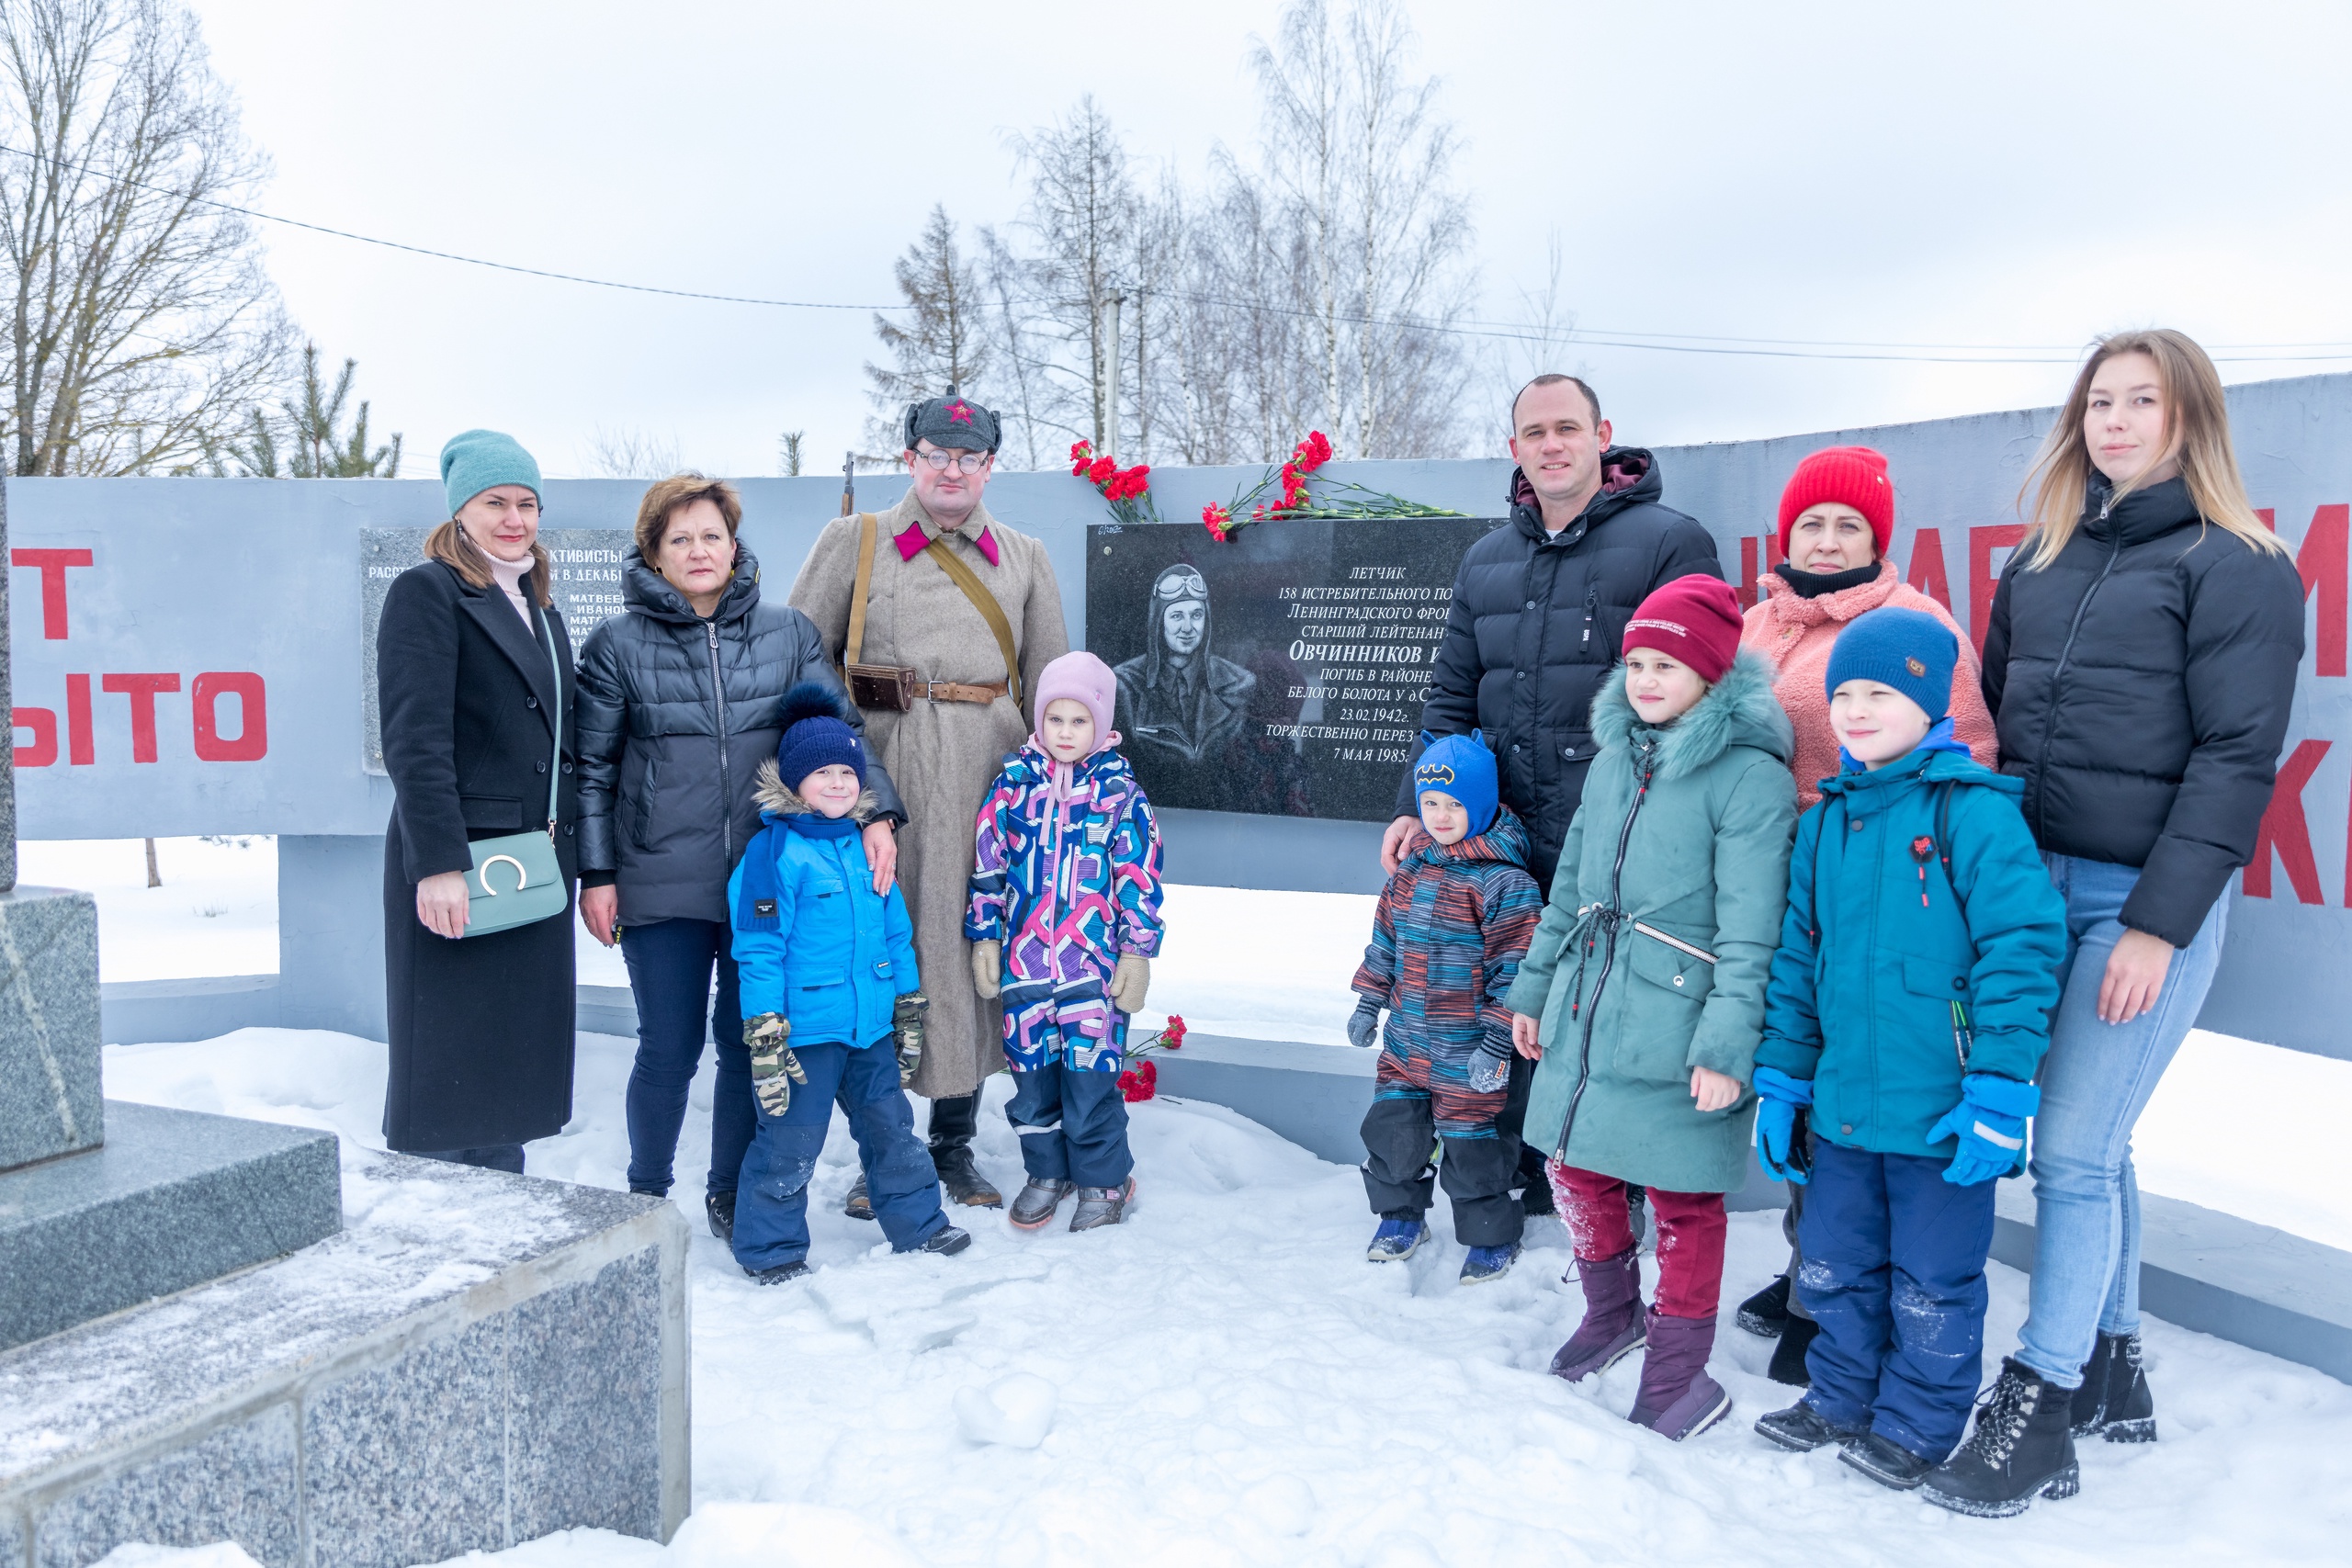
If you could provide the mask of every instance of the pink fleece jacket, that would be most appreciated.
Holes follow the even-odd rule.
[[[1982,695],[1978,660],[1969,639],[1941,604],[1903,582],[1893,560],[1883,560],[1876,581],[1811,600],[1799,595],[1774,571],[1758,578],[1762,597],[1745,615],[1740,646],[1758,651],[1775,665],[1775,694],[1791,720],[1795,738],[1794,775],[1802,811],[1819,800],[1818,782],[1838,772],[1838,742],[1830,727],[1828,703],[1824,682],[1832,645],[1844,625],[1869,611],[1889,604],[1930,614],[1953,631],[1960,647],[1954,669],[1950,710],[1956,738],[1977,762],[1989,768],[1998,766],[1995,727]]]

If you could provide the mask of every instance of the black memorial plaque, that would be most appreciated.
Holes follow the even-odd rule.
[[[1401,770],[1416,737],[1436,651],[1445,630],[1455,569],[1467,546],[1499,525],[1497,519],[1418,519],[1381,521],[1281,521],[1253,525],[1222,545],[1197,525],[1090,526],[1086,588],[1088,644],[1118,675],[1116,727],[1141,783],[1158,806],[1373,821],[1390,818]]]
[[[537,540],[549,555],[554,604],[560,615],[575,658],[594,627],[609,616],[624,613],[621,581],[622,564],[635,539],[628,529],[541,529]],[[392,581],[424,559],[425,529],[367,529],[361,533],[363,670],[363,769],[369,773],[384,774],[378,700],[377,640],[383,602]]]

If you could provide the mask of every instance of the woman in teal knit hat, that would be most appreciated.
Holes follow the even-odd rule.
[[[385,843],[384,918],[390,1062],[384,1127],[391,1149],[520,1173],[525,1142],[555,1134],[570,1118],[575,1003],[574,953],[568,918],[551,917],[470,937],[472,841],[545,829],[568,892],[576,879],[574,761],[576,730],[571,642],[550,600],[548,556],[538,543],[542,479],[536,461],[511,435],[477,428],[450,439],[439,459],[450,514],[425,540],[426,561],[397,577],[388,591],[378,636],[379,699],[385,763],[397,793]]]

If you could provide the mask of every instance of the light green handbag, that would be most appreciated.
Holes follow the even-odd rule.
[[[551,624],[543,613],[541,620],[554,671],[556,700],[552,714],[556,741],[549,767],[550,784],[547,829],[471,841],[472,866],[467,874],[469,900],[466,937],[492,934],[561,914],[571,902],[556,849],[561,765],[561,731],[563,719],[560,661],[555,647]]]

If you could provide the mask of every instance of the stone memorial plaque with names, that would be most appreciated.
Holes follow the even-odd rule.
[[[553,603],[562,617],[575,659],[590,633],[606,617],[624,613],[621,581],[622,562],[635,541],[628,529],[543,529],[537,537],[551,558]],[[369,773],[384,774],[378,698],[377,637],[384,600],[392,581],[424,559],[425,529],[370,530],[361,532],[363,671],[363,765]]]
[[[1272,522],[1253,525],[1222,545],[1197,525],[1093,525],[1088,530],[1087,641],[1117,673],[1117,728],[1138,776],[1156,806],[1373,821],[1390,818],[1401,772],[1417,734],[1436,650],[1445,632],[1454,571],[1467,546],[1499,525],[1495,518]]]

